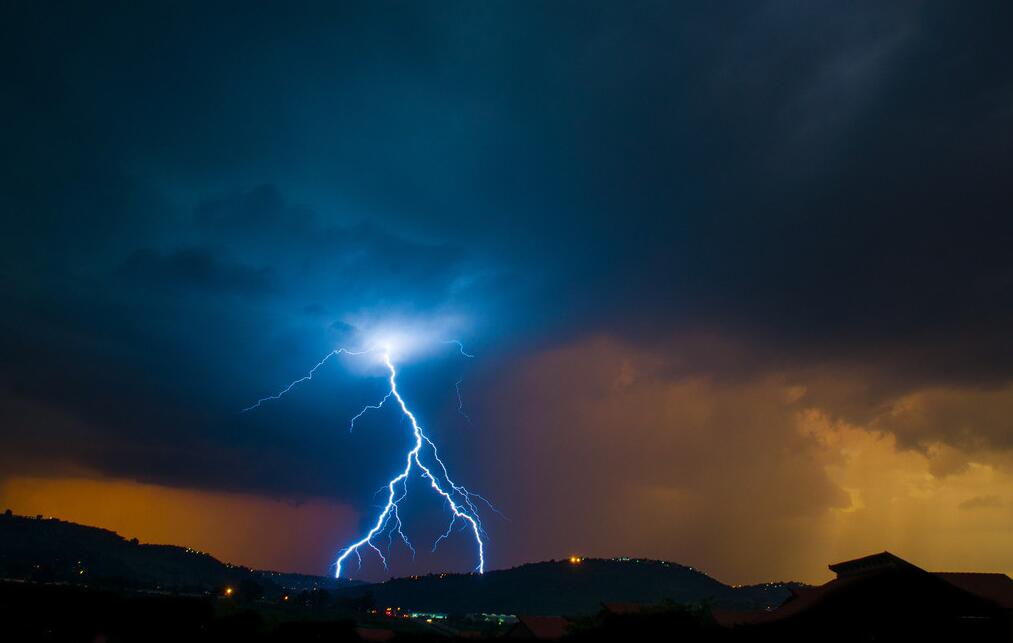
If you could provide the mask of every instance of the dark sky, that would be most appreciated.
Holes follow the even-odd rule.
[[[214,545],[225,559],[323,573],[339,547],[375,516],[373,493],[396,467],[409,437],[396,414],[376,414],[349,435],[346,418],[384,394],[382,372],[348,359],[253,415],[238,410],[300,376],[336,345],[360,346],[378,333],[396,332],[427,343],[401,363],[404,392],[459,479],[493,499],[510,520],[487,516],[491,568],[565,555],[650,555],[696,565],[730,581],[819,577],[834,558],[889,548],[935,566],[1013,570],[1008,540],[1013,524],[1013,99],[1013,7],[1008,3],[839,3],[473,2],[58,4],[14,1],[0,9],[0,216],[0,423],[0,499],[24,512],[56,513],[168,540],[211,538],[228,509],[249,518],[244,538]],[[140,489],[188,514],[189,532],[98,509]],[[436,554],[398,562],[394,572],[470,567],[470,548],[462,538]],[[421,487],[415,524],[422,542],[441,526]],[[477,358],[463,359],[445,339],[461,339]],[[458,414],[457,379],[471,423]]]

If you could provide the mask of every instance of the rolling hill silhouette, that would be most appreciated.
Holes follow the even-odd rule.
[[[0,577],[48,582],[68,582],[100,586],[198,593],[215,592],[226,586],[236,586],[245,581],[255,581],[267,591],[283,589],[293,591],[317,588],[333,589],[341,585],[355,585],[354,581],[337,581],[332,578],[256,570],[221,562],[209,554],[185,547],[139,543],[136,539],[128,541],[113,531],[49,518],[34,518],[5,514],[0,516]]]
[[[0,519],[0,578],[82,584],[93,586],[203,594],[219,592],[226,586],[238,586],[245,581],[256,581],[268,595],[324,588],[348,599],[371,596],[377,607],[396,606],[414,610],[454,613],[547,614],[590,614],[599,610],[602,602],[655,603],[668,600],[686,604],[704,603],[727,609],[749,610],[776,607],[789,596],[793,582],[731,587],[698,570],[671,562],[642,559],[584,559],[580,562],[552,561],[527,564],[510,569],[491,571],[484,574],[439,574],[401,578],[374,584],[323,577],[254,570],[221,562],[209,554],[186,547],[144,544],[124,538],[112,531],[59,520],[2,515]]]
[[[576,564],[569,561],[552,561],[528,564],[506,570],[490,571],[483,574],[441,574],[395,579],[382,583],[341,590],[347,596],[371,593],[378,607],[397,606],[406,609],[455,613],[495,613],[540,615],[589,614],[599,611],[602,602],[654,603],[669,600],[679,603],[705,603],[727,609],[764,609],[780,605],[790,594],[789,587],[797,583],[772,583],[748,586],[731,587],[695,569],[674,563],[654,560],[621,558],[617,559],[585,559]]]

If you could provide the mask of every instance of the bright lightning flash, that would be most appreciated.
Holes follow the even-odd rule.
[[[444,499],[451,516],[448,528],[433,544],[434,551],[440,542],[449,537],[460,520],[463,529],[471,532],[477,546],[477,564],[475,569],[479,574],[484,572],[484,532],[474,499],[479,499],[496,511],[483,496],[471,492],[451,479],[433,441],[428,437],[403,399],[397,387],[397,371],[391,357],[391,345],[385,344],[372,349],[354,352],[343,348],[337,349],[328,354],[303,377],[292,382],[278,393],[261,399],[242,412],[255,410],[264,402],[281,398],[297,385],[312,378],[314,373],[332,357],[341,353],[353,356],[381,351],[381,359],[388,372],[389,391],[377,404],[367,405],[350,421],[350,429],[354,428],[355,422],[370,410],[379,410],[392,398],[396,401],[403,416],[410,421],[414,443],[405,456],[405,465],[402,471],[388,482],[385,488],[387,492],[386,503],[372,528],[359,540],[342,549],[336,563],[335,577],[340,579],[345,561],[354,553],[361,567],[361,549],[367,546],[375,552],[387,569],[387,558],[373,540],[385,532],[388,536],[387,550],[389,554],[394,534],[398,535],[414,556],[414,547],[403,531],[399,511],[399,503],[407,496],[407,480],[416,466],[423,478],[428,480],[433,491]],[[445,343],[455,343],[463,356],[472,357],[456,339]],[[423,461],[430,458],[432,463],[428,467]]]

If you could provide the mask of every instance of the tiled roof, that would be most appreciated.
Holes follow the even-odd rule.
[[[936,576],[963,590],[992,602],[1005,609],[1013,609],[1013,580],[1005,574],[999,573],[945,572],[936,572]]]
[[[887,551],[829,565],[829,569],[835,572],[839,577],[865,573],[870,571],[887,568],[902,569],[921,569],[916,566]]]

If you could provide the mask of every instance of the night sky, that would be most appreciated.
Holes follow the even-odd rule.
[[[239,409],[297,379],[336,346],[361,347],[382,333],[411,339],[398,382],[457,479],[490,498],[507,518],[485,511],[490,569],[564,556],[650,556],[692,565],[728,582],[826,579],[826,563],[888,549],[927,568],[1013,572],[1013,57],[1013,5],[1007,2],[940,3],[374,2],[362,3],[50,3],[13,1],[0,8],[0,311],[0,506],[116,529],[128,538],[196,546],[231,562],[325,575],[339,550],[376,517],[377,491],[397,468],[411,436],[393,409],[371,414],[349,433],[348,418],[385,394],[383,371],[371,362],[341,357],[281,400],[244,415]],[[429,554],[447,516],[419,483],[406,504],[406,530],[420,548],[415,562],[395,545],[390,573],[368,556],[358,578],[472,568],[472,544],[461,533]],[[476,358],[463,358],[445,339],[460,339]]]

